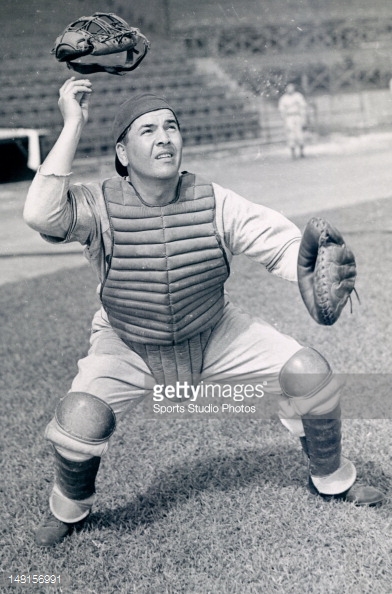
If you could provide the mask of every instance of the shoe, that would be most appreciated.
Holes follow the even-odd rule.
[[[309,476],[308,490],[314,495],[320,495],[325,501],[338,500],[349,502],[359,506],[373,506],[381,504],[385,498],[384,494],[375,487],[355,484],[345,492],[335,495],[326,495],[319,492],[312,480]]]
[[[48,546],[52,546],[61,542],[73,531],[75,524],[67,524],[57,519],[53,514],[49,513],[48,515],[39,526],[35,534],[35,541],[37,545],[45,547]]]

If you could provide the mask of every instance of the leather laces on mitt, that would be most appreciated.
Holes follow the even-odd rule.
[[[67,26],[61,35],[57,37],[51,53],[55,55],[56,59],[61,62],[66,62],[68,67],[82,74],[89,74],[99,72],[105,72],[116,75],[121,75],[136,68],[147,54],[150,44],[146,37],[136,28],[131,27],[121,18],[112,13],[104,13],[96,12],[93,16],[87,17],[83,16]],[[122,52],[126,51],[126,60],[124,65],[113,66],[96,63],[81,63],[73,61],[88,55],[99,56]]]

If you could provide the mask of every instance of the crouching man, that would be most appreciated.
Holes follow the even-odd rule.
[[[376,489],[357,487],[355,465],[341,455],[340,380],[334,376],[326,359],[318,351],[282,334],[262,319],[256,319],[232,305],[224,289],[233,255],[245,254],[276,275],[296,283],[301,236],[297,227],[277,212],[244,199],[233,192],[192,173],[181,172],[182,138],[176,113],[164,98],[149,94],[133,96],[120,106],[113,125],[113,144],[116,151],[115,164],[118,175],[98,183],[73,184],[69,181],[74,155],[87,120],[91,86],[90,80],[69,78],[60,89],[59,105],[65,122],[60,136],[33,180],[25,203],[24,220],[48,241],[57,243],[80,242],[99,279],[101,306],[93,318],[89,352],[79,361],[77,374],[68,393],[59,402],[45,436],[54,445],[55,479],[50,498],[50,513],[36,533],[36,543],[46,547],[60,542],[89,514],[94,501],[96,475],[118,419],[136,401],[152,393],[155,384],[175,385],[177,380],[197,387],[198,383],[246,382],[267,384],[270,393],[280,399],[281,422],[300,439],[309,461],[309,478],[312,491],[323,496],[335,496],[360,504],[378,504],[384,496]]]

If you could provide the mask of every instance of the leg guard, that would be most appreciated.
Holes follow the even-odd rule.
[[[302,420],[305,434],[307,453],[309,458],[311,475],[318,476],[326,476],[334,472],[340,467],[341,447],[341,431],[340,406],[333,411],[325,415],[303,417]]]
[[[286,397],[286,410],[291,412],[291,416],[297,415],[301,417],[305,436],[301,441],[309,460],[310,474],[314,484],[321,493],[330,494],[336,494],[344,491],[351,487],[356,478],[355,467],[351,462],[341,457],[341,426],[339,401],[342,382],[334,376],[328,363],[318,352],[310,348],[304,348],[293,355],[281,370],[280,381],[283,393]]]
[[[56,409],[54,418],[48,426],[46,432],[46,438],[55,445],[56,465],[56,475],[55,482],[50,499],[50,508],[55,517],[66,523],[75,523],[86,517],[89,513],[94,500],[95,486],[95,478],[99,468],[100,458],[107,449],[109,439],[115,428],[115,415],[110,406],[100,399],[90,394],[74,392],[70,392],[61,400]]]
[[[56,484],[69,499],[82,500],[91,497],[95,492],[95,480],[100,464],[101,458],[96,457],[83,461],[75,461],[64,458],[60,453],[55,450],[56,462]]]
[[[64,457],[55,449],[56,462],[55,460],[55,484],[50,499],[50,507],[53,514],[62,521],[68,523],[74,523],[79,521],[86,517],[89,513],[94,500],[95,488],[95,480],[100,464],[100,458],[96,457],[81,461],[70,460]]]
[[[317,416],[308,416],[302,418],[305,436],[300,438],[303,449],[309,460],[309,469],[312,482],[321,494],[334,495],[347,491],[354,483],[356,479],[356,471],[353,463],[341,455],[341,431],[340,408],[339,406],[333,411],[325,415]]]
[[[322,415],[335,409],[340,402],[340,391],[344,384],[340,377],[334,376],[326,359],[313,348],[302,348],[291,357],[282,368],[279,379],[284,398],[280,406],[281,417],[287,419],[309,415]]]
[[[60,401],[56,409],[54,418],[47,427],[45,437],[54,444],[57,448],[87,457],[102,456],[106,451],[109,439],[115,429],[116,423],[114,412],[110,406],[102,400],[90,394],[78,392],[70,392]],[[75,458],[72,454],[69,458]]]

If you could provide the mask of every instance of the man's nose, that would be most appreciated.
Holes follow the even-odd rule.
[[[170,138],[168,132],[163,128],[161,128],[157,130],[157,143],[160,144],[165,144],[170,142]]]

